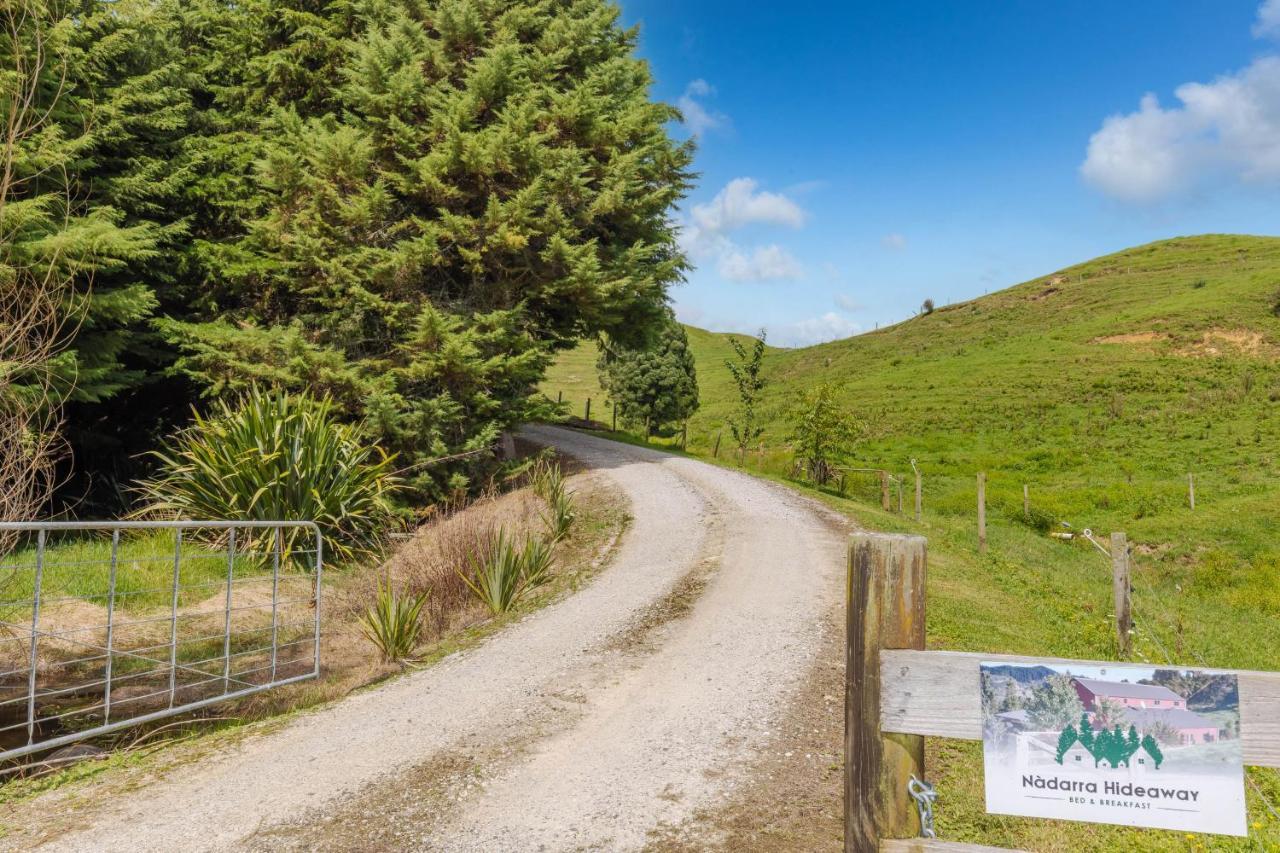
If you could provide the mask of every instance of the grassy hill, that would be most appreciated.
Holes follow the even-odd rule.
[[[791,481],[787,415],[799,390],[830,382],[846,407],[871,421],[875,434],[848,462],[856,466],[889,469],[906,482],[905,514],[882,511],[873,478],[852,476],[845,497],[829,491],[821,496],[871,528],[922,533],[930,538],[929,644],[941,648],[1104,658],[1116,656],[1108,560],[1085,541],[1064,543],[1046,536],[1049,524],[1127,533],[1135,549],[1136,660],[1276,670],[1280,647],[1280,238],[1212,235],[1163,241],[1095,259],[972,301],[951,305],[877,332],[809,348],[768,352],[765,449],[746,463],[764,475]],[[980,756],[971,745],[938,743],[930,760],[951,806],[941,811],[943,836],[1043,849],[1190,849],[1180,836],[997,818],[982,814]],[[702,408],[689,424],[689,452],[707,456],[736,402],[723,360],[730,352],[726,336],[689,329],[699,371]],[[553,399],[560,390],[579,416],[584,396],[593,395],[593,418],[608,421],[595,380],[593,347],[585,345],[559,360],[543,387]],[[976,473],[988,474],[989,551],[979,554],[975,534]],[[1261,843],[1280,847],[1280,825],[1251,788],[1250,820],[1258,820]],[[925,477],[924,517],[918,524],[911,516],[911,459]],[[1254,782],[1280,803],[1280,783],[1272,773],[1254,773]],[[1023,485],[1031,492],[1032,517],[1022,515]],[[1187,477],[1196,479],[1196,508],[1189,507]],[[1255,840],[1224,848],[1257,850]]]

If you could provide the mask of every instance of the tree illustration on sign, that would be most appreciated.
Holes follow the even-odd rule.
[[[1151,758],[1157,771],[1161,767],[1164,757],[1155,739],[1150,735],[1140,736],[1135,726],[1131,724],[1127,734],[1117,725],[1094,732],[1087,714],[1083,714],[1078,728],[1070,723],[1060,732],[1056,753],[1056,762],[1062,765],[1068,751],[1077,743],[1081,744],[1095,760],[1095,767],[1101,767],[1105,761],[1107,768],[1130,767],[1133,756],[1140,750],[1145,751]]]

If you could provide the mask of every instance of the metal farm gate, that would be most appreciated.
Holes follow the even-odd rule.
[[[13,542],[0,561],[0,759],[12,758],[318,676],[320,655],[320,597],[324,546],[320,529],[312,522],[149,521],[145,522],[0,522],[0,534]]]

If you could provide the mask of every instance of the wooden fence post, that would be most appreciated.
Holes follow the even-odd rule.
[[[919,817],[906,787],[912,775],[923,779],[924,737],[881,732],[881,681],[880,654],[883,649],[924,649],[925,637],[926,540],[919,536],[856,533],[851,536],[849,560],[846,661],[844,815],[846,853],[878,853],[881,838],[907,838],[919,835]]]
[[[612,427],[611,431],[615,433],[617,432],[617,407],[616,402],[612,407]]]
[[[922,479],[921,474],[913,458],[912,463],[913,470],[915,474],[915,520],[919,523],[922,519]]]
[[[557,396],[557,404],[563,403],[563,391],[559,389]]]
[[[584,416],[584,421],[589,425],[590,421],[591,399],[589,396],[586,400]]]
[[[986,480],[985,473],[979,472],[977,476],[978,533],[979,539],[979,547],[980,553],[985,553],[987,548],[986,517],[985,492]]]
[[[1193,512],[1195,509],[1195,488],[1194,473],[1189,473],[1188,476],[1189,502],[1189,507]]]
[[[889,473],[885,470],[879,471],[880,481],[881,503],[883,511],[890,511]]]
[[[1024,518],[1030,518],[1029,497],[1029,488],[1028,484],[1024,483],[1023,492]]]
[[[713,458],[718,458],[722,434],[722,430],[717,432],[715,440],[713,454]]]
[[[899,515],[903,514],[903,483],[900,477],[896,479],[897,495],[897,511]]]
[[[1131,586],[1127,539],[1125,532],[1112,532],[1111,537],[1111,550],[1113,573],[1113,593],[1119,649],[1119,654],[1122,659],[1126,659],[1130,656],[1132,619],[1131,610]]]

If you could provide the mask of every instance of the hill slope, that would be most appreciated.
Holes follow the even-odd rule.
[[[770,350],[767,361],[765,452],[749,454],[746,465],[768,476],[791,479],[787,415],[798,390],[830,382],[847,408],[871,420],[876,434],[847,461],[854,466],[888,468],[906,483],[906,514],[882,511],[875,478],[853,474],[847,498],[829,492],[823,497],[870,528],[923,534],[929,538],[928,644],[936,648],[1103,659],[1117,656],[1109,559],[1080,538],[1066,544],[1045,534],[1062,521],[1101,532],[1124,530],[1134,547],[1134,660],[1272,670],[1280,658],[1280,464],[1280,238],[1207,236],[1163,241],[1090,261],[974,301],[954,305],[874,333],[800,350]],[[984,814],[980,748],[974,743],[930,741],[928,771],[947,799],[938,821],[942,837],[1035,850],[1181,850],[1188,842],[1179,834],[998,817]],[[736,401],[722,360],[729,352],[726,336],[690,329],[704,406],[689,424],[689,451],[708,456]],[[1215,849],[1243,850],[1280,847],[1280,826],[1261,798],[1280,804],[1280,775],[1253,769],[1248,793],[1252,838],[1215,841]],[[544,387],[553,400],[561,387],[579,415],[584,394],[594,395],[593,418],[609,420],[594,375],[594,349],[585,345],[559,362]],[[989,550],[981,554],[975,536],[976,474],[987,473]],[[924,476],[924,516],[918,523],[911,515],[912,458]],[[1196,506],[1189,507],[1187,474],[1195,474]],[[1022,512],[1023,485],[1030,493],[1031,517]]]

